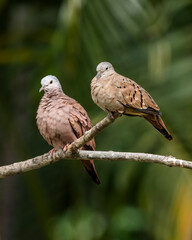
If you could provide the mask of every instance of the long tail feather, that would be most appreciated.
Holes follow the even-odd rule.
[[[167,129],[161,117],[159,116],[161,115],[147,115],[143,117],[149,122],[164,136],[169,140],[172,140],[173,138]]]
[[[96,184],[100,184],[100,181],[98,175],[96,171],[96,168],[95,168],[93,160],[87,161],[89,160],[81,160],[82,163],[89,174],[93,180]]]

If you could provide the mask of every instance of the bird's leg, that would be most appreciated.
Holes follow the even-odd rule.
[[[116,119],[118,117],[122,116],[122,113],[124,112],[108,112],[108,113],[112,119]]]
[[[113,119],[114,119],[114,112],[112,112],[108,111],[108,115]]]
[[[71,144],[67,143],[63,148],[63,150],[64,152],[68,150],[68,146]]]
[[[53,152],[56,151],[54,147],[53,149],[49,151],[49,153],[51,156],[52,157],[53,156]]]

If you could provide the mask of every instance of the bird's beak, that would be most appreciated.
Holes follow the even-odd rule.
[[[97,80],[98,79],[101,77],[101,73],[99,71],[96,76]]]
[[[40,93],[43,89],[44,91],[44,87],[42,86],[39,90]]]

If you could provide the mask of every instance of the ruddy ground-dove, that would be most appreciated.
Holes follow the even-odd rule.
[[[148,92],[132,80],[121,75],[116,73],[111,63],[107,62],[102,62],[96,67],[97,75],[93,79],[91,83],[91,93],[93,101],[101,108],[105,111],[111,113],[119,113],[124,115],[133,116],[138,116],[143,117],[149,122],[163,135],[169,140],[172,140],[172,136],[167,129],[162,119],[160,110],[158,106]]]
[[[85,132],[91,128],[91,122],[86,111],[78,102],[66,95],[64,93],[60,84],[59,80],[54,76],[48,75],[41,80],[41,84],[42,86],[40,90],[44,90],[44,95],[41,100],[37,112],[37,117],[36,115],[38,129],[45,140],[57,150],[64,147],[83,135]],[[95,183],[99,184],[100,182],[93,162],[91,159],[90,161],[82,160],[83,165],[93,179]],[[95,142],[93,138],[92,140],[85,144],[82,149],[87,150],[95,150]]]

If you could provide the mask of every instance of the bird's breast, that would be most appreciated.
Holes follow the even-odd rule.
[[[58,149],[69,143],[73,142],[76,138],[74,134],[71,130],[71,128],[68,117],[69,115],[69,109],[64,107],[58,108],[57,107],[57,103],[53,108],[52,104],[47,104],[47,106],[41,106],[40,104],[37,114],[37,124],[40,132],[44,139],[51,145],[55,148]]]
[[[96,80],[92,86],[91,92],[93,101],[101,108],[105,111],[108,112],[115,112],[121,110],[122,107],[118,101],[118,99],[116,96],[116,94],[118,93],[114,92],[113,86],[111,85],[111,81],[101,80]]]

